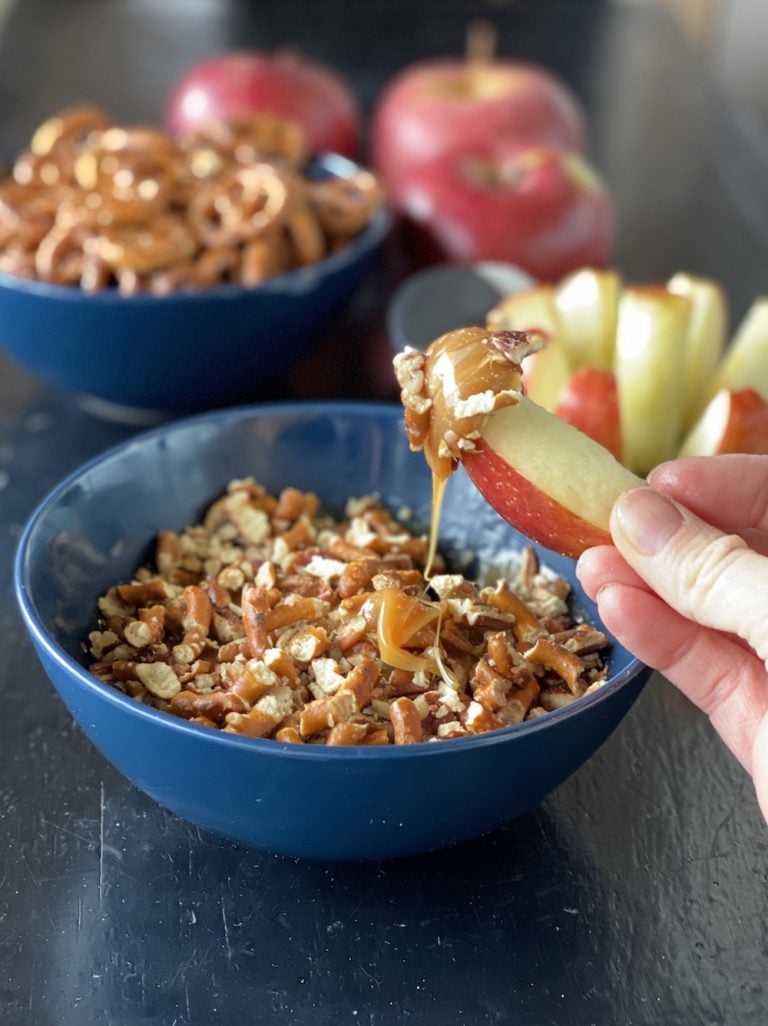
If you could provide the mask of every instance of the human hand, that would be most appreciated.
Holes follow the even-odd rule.
[[[585,551],[577,564],[577,574],[587,593],[596,601],[604,624],[628,650],[680,688],[710,719],[719,734],[753,778],[761,811],[768,817],[768,456],[731,455],[677,460],[659,466],[649,476],[650,487],[627,492],[616,502],[610,524],[615,546],[601,546]]]

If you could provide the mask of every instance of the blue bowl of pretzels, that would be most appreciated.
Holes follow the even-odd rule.
[[[330,329],[369,270],[390,225],[378,182],[369,171],[339,154],[309,155],[302,130],[293,123],[261,114],[211,124],[181,137],[152,128],[116,126],[98,107],[80,107],[65,111],[41,124],[0,185],[0,345],[21,365],[52,385],[77,393],[105,411],[135,410],[140,417],[196,411],[260,398],[267,384],[300,364]]]
[[[199,826],[256,847],[293,856],[326,859],[380,859],[438,849],[495,829],[535,805],[581,766],[623,720],[650,672],[603,631],[596,608],[575,579],[573,561],[532,546],[493,511],[462,472],[449,481],[440,515],[439,565],[426,590],[422,576],[433,492],[424,458],[410,452],[399,405],[370,403],[286,402],[228,408],[174,421],[132,438],[75,471],[44,500],[22,534],[16,560],[16,593],[26,627],[47,675],[82,730],[117,769],[157,802]]]

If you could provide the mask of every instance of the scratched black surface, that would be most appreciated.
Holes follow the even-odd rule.
[[[23,633],[10,590],[10,564],[21,524],[50,486],[82,460],[129,434],[129,429],[92,418],[69,397],[44,388],[0,355],[0,632],[3,652],[0,681],[0,1020],[6,1026],[150,1026],[384,1024],[571,1026],[751,1026],[767,1022],[768,839],[747,780],[700,716],[664,680],[655,677],[623,725],[591,762],[538,809],[493,835],[453,850],[396,863],[330,866],[272,857],[202,834],[138,794],[92,749],[54,697]],[[23,0],[0,33],[0,152],[15,152],[35,123],[61,104],[90,97],[129,119],[160,117],[164,92],[175,75],[200,54],[237,43],[271,46],[289,39],[348,72],[368,108],[386,76],[420,54],[459,49],[467,17],[487,13],[499,24],[502,50],[546,61],[568,79],[587,105],[594,153],[615,196],[619,229],[617,261],[630,279],[654,278],[684,267],[723,279],[737,315],[764,286],[768,225],[765,144],[748,116],[717,91],[664,17],[633,8],[610,12],[599,4],[359,3],[67,2]],[[386,354],[364,352],[382,333],[367,321],[380,305],[358,301],[341,337],[359,339],[344,376],[299,376],[284,384],[284,394],[387,394]]]

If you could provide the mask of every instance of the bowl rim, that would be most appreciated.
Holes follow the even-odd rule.
[[[15,595],[24,622],[36,646],[80,687],[130,715],[148,719],[161,727],[195,737],[207,737],[210,742],[265,754],[272,753],[296,759],[349,761],[446,757],[453,753],[503,744],[515,737],[553,729],[559,723],[596,707],[629,682],[652,670],[630,653],[629,664],[595,691],[542,716],[481,734],[449,739],[445,744],[431,741],[399,746],[332,746],[288,743],[270,739],[247,737],[201,726],[139,702],[95,678],[51,637],[38,613],[28,580],[29,545],[35,532],[47,513],[80,478],[102,465],[119,460],[127,449],[151,443],[171,432],[184,431],[209,422],[223,423],[249,418],[323,413],[358,416],[364,412],[400,418],[401,407],[398,403],[361,400],[302,400],[248,405],[211,411],[178,419],[134,435],[110,447],[76,467],[48,492],[28,517],[16,548],[13,579]]]
[[[291,294],[304,292],[309,285],[352,264],[365,253],[378,247],[390,230],[393,218],[388,206],[385,202],[375,213],[366,227],[341,249],[325,256],[314,264],[293,268],[253,286],[246,286],[233,282],[197,289],[178,289],[165,294],[139,293],[135,295],[122,295],[115,286],[89,293],[76,286],[59,284],[22,277],[0,270],[0,289],[65,302],[79,302],[87,298],[89,305],[148,306],[178,302],[209,302],[214,299],[232,300],[285,293]],[[365,165],[335,153],[323,153],[312,159],[312,165],[328,170],[335,177],[344,178],[359,170],[366,170]]]

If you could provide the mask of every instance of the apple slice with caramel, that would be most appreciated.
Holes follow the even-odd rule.
[[[438,337],[424,354],[410,349],[395,357],[395,370],[401,387],[409,444],[413,450],[423,450],[435,482],[444,482],[462,461],[475,486],[506,521],[535,541],[574,559],[589,546],[610,542],[609,518],[612,505],[622,492],[643,485],[643,481],[621,465],[603,446],[525,397],[521,389],[521,362],[538,345],[527,333],[466,328]]]
[[[555,551],[576,558],[589,546],[611,542],[608,524],[611,508],[621,493],[645,483],[621,465],[606,449],[571,425],[522,397],[516,405],[504,408],[488,417],[475,450],[465,454],[463,461],[466,470],[476,487],[503,518],[527,536]]]

